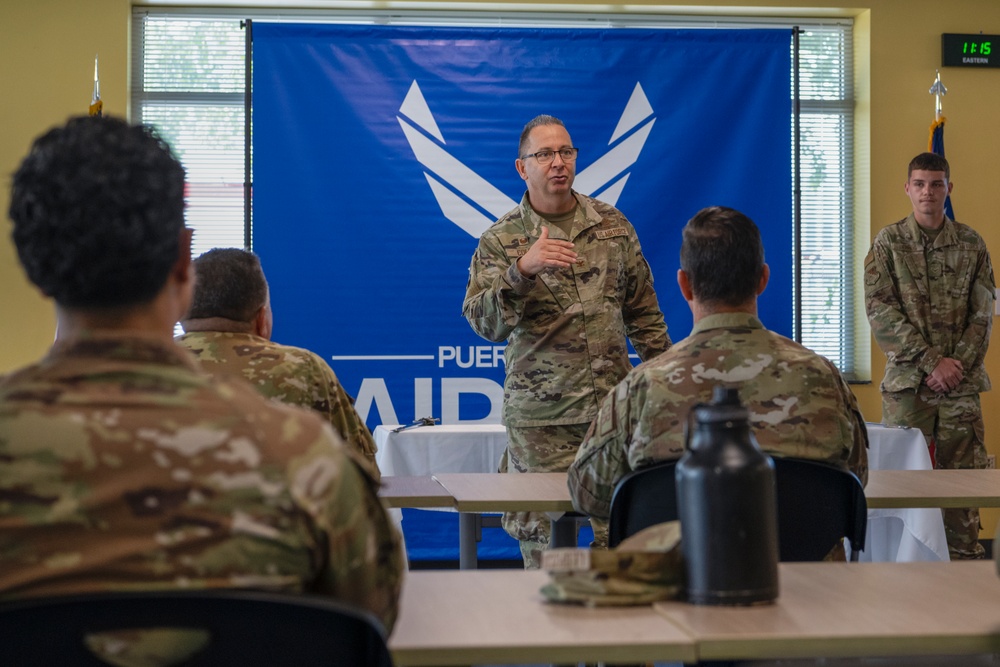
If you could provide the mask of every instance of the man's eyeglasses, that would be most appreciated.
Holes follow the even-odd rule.
[[[545,165],[551,163],[554,159],[555,155],[558,154],[564,163],[570,163],[575,162],[579,149],[574,147],[562,148],[557,151],[549,150],[544,150],[522,156],[521,159],[524,160],[533,157],[536,159],[539,165]]]

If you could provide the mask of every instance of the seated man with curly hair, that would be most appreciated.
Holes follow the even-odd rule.
[[[390,630],[396,616],[402,573],[400,541],[375,493],[377,485],[327,423],[313,413],[265,399],[244,383],[211,379],[173,339],[174,324],[188,309],[192,293],[191,230],[184,226],[184,168],[154,130],[109,117],[78,117],[38,138],[13,177],[10,208],[14,243],[28,278],[56,303],[58,338],[45,358],[0,380],[0,599],[148,588],[259,588],[326,594],[374,613]]]

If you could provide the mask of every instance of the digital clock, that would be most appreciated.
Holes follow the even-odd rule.
[[[954,34],[942,33],[942,66],[949,67],[1000,67],[1000,35],[968,34]]]

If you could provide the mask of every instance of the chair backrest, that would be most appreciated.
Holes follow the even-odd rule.
[[[780,560],[785,561],[822,561],[841,537],[847,537],[851,544],[851,560],[856,560],[865,543],[867,526],[867,505],[862,484],[853,473],[814,461],[791,458],[773,457],[775,469]],[[678,518],[675,470],[677,461],[668,461],[634,471],[623,477],[617,485],[612,498],[609,526],[609,546],[615,546],[623,539],[648,526]]]
[[[12,665],[41,665],[108,666],[86,648],[84,636],[105,631],[146,628],[179,628],[205,630],[210,635],[207,647],[179,664],[185,667],[229,665],[302,667],[328,665],[392,667],[392,663],[381,624],[372,615],[325,597],[264,592],[223,590],[173,591],[102,593],[29,599],[0,603],[0,662]]]

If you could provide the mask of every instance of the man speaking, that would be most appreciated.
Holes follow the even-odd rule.
[[[519,205],[483,233],[472,259],[463,313],[477,334],[495,343],[506,340],[503,420],[507,428],[508,447],[499,465],[502,473],[567,471],[604,395],[631,370],[626,337],[644,361],[668,349],[670,342],[653,287],[653,278],[632,225],[618,209],[572,190],[578,152],[561,120],[544,114],[530,121],[522,131],[515,167],[528,188]],[[505,513],[504,529],[519,541],[526,568],[537,568],[550,537],[550,522],[542,513]],[[606,523],[594,523],[595,543],[606,545]]]

